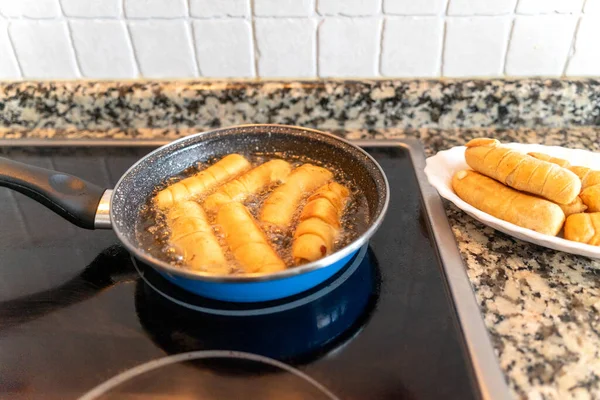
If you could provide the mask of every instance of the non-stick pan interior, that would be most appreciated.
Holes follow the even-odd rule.
[[[343,170],[359,189],[365,194],[369,210],[369,222],[373,223],[385,208],[386,196],[386,181],[380,168],[366,153],[335,137],[311,130],[297,127],[270,125],[249,125],[206,132],[184,138],[161,148],[142,159],[125,174],[114,190],[111,207],[111,219],[114,228],[125,243],[138,247],[135,229],[140,209],[156,186],[164,182],[166,178],[170,177],[199,161],[204,161],[216,156],[222,156],[233,153],[245,154],[259,152],[283,152],[290,155],[305,156],[315,160],[323,160],[327,163]]]

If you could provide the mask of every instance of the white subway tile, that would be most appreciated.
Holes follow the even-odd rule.
[[[386,19],[383,32],[383,46],[381,66],[382,75],[397,77],[429,77],[440,76],[440,62],[442,49],[443,27],[443,21],[436,17],[401,17]]]
[[[514,11],[517,0],[449,0],[448,15],[495,15],[508,14]]]
[[[58,0],[0,0],[0,15],[8,17],[18,17],[41,18],[54,18],[60,16],[60,9]]]
[[[254,15],[259,16],[308,16],[313,14],[314,8],[312,0],[254,0]]]
[[[68,37],[68,29],[65,22],[59,21],[46,21],[21,20],[10,22],[9,31],[25,78],[50,78],[55,79],[75,78],[78,76],[73,52]]]
[[[127,18],[150,18],[154,17],[161,18],[173,18],[186,16],[185,0],[124,0],[125,14]]]
[[[588,14],[595,13],[600,13],[600,0],[587,0],[585,3],[584,9],[584,13],[590,13]]]
[[[316,21],[305,19],[263,19],[257,18],[255,23],[259,60],[259,73],[261,77],[314,77],[316,73],[315,46]]]
[[[191,77],[196,76],[196,68],[192,51],[191,37],[189,35],[186,21],[158,21],[143,21],[129,22],[129,26],[133,43],[134,50],[138,61],[141,74],[145,77],[153,78],[180,77]]]
[[[93,22],[76,20],[70,22],[73,41],[81,70],[83,76],[89,78],[135,78],[135,72],[132,54],[128,44],[126,27],[122,21],[97,21]]]
[[[347,0],[343,1],[335,0],[317,0],[317,9],[320,15],[334,15],[357,16],[373,15],[379,13],[380,1],[382,0]]]
[[[534,15],[544,13],[576,13],[581,12],[584,0],[519,0],[516,12],[522,14],[532,14]]]
[[[214,17],[244,17],[250,14],[249,0],[190,0],[190,14],[194,17],[201,17],[205,18]]]
[[[421,0],[417,1],[413,0],[383,0],[383,10],[386,14],[407,15],[434,15],[443,14],[446,10],[446,0]]]
[[[512,18],[507,16],[497,17],[485,17],[457,18],[448,18],[447,22],[442,75],[453,77],[489,77],[502,75],[504,59]]]
[[[0,20],[0,54],[2,55],[0,58],[0,79],[12,79],[19,78],[20,74],[16,60],[13,55],[12,47],[8,35],[8,27],[6,22]]]
[[[120,4],[119,0],[60,0],[62,5],[63,12],[69,17],[84,17],[91,18],[114,17],[118,17],[120,14]]]
[[[208,77],[250,77],[254,75],[252,42],[251,37],[251,28],[248,21],[237,19],[223,19],[221,20],[202,20],[194,21],[193,28],[196,47],[196,52],[202,75]]]
[[[505,70],[508,75],[517,76],[557,76],[561,75],[567,58],[575,29],[577,17],[569,15],[543,15],[541,16],[520,16],[516,18],[507,55]]]
[[[344,77],[371,77],[377,75],[377,62],[380,33],[380,26],[382,22],[379,18],[326,18],[319,28],[319,58],[318,62],[320,76],[327,77],[337,76]]]
[[[407,15],[433,15],[444,14],[447,0],[384,0],[383,6],[383,10],[386,14]]]
[[[600,38],[600,23],[596,17],[585,16],[581,19],[577,33],[573,56],[570,61],[567,68],[566,74],[570,76],[600,76],[600,53],[598,50],[598,38]]]

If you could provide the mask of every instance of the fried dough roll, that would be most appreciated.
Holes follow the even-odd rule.
[[[584,203],[587,207],[587,212],[600,212],[600,184],[588,187],[581,192],[580,196]]]
[[[204,203],[204,208],[210,212],[216,212],[221,205],[233,201],[242,202],[249,196],[258,192],[262,189],[271,184],[279,181],[283,181],[291,172],[291,166],[288,162],[281,160],[271,160],[245,173],[238,178],[223,185],[219,190],[208,197]]]
[[[576,174],[580,178],[582,185],[582,189],[586,189],[586,188],[600,184],[600,171],[591,169],[586,167],[577,166],[573,166],[568,169]]]
[[[579,242],[596,246],[600,246],[600,212],[595,213],[583,213],[570,215],[565,222],[564,233],[565,240],[566,239]]]
[[[339,232],[340,226],[340,221],[345,205],[348,201],[350,192],[347,188],[335,182],[332,182],[321,187],[314,194],[310,196],[300,216],[300,222],[294,234],[294,239],[292,247],[292,254],[295,264],[301,264],[319,259],[331,252],[335,239]]]
[[[561,230],[565,217],[563,212],[558,205],[547,200],[521,193],[475,171],[463,170],[454,174],[452,181],[452,186],[457,195],[463,200],[474,207],[498,218],[522,227],[546,234],[554,236]]]
[[[235,202],[231,202],[222,206],[217,213],[217,224],[221,226],[222,230],[225,235],[225,239],[235,258],[246,273],[252,273],[261,272],[265,273],[278,271],[286,269],[285,264],[269,244],[267,238],[254,219],[242,203]]]
[[[583,202],[581,197],[577,196],[575,201],[571,203],[566,205],[558,204],[563,211],[566,217],[567,217],[572,214],[581,213],[587,210],[588,206]]]
[[[236,154],[230,154],[209,167],[191,177],[186,178],[176,183],[171,185],[157,193],[155,200],[156,205],[161,209],[165,209],[177,203],[199,195],[235,177],[250,168],[250,164],[242,155]]]
[[[267,198],[264,203],[261,211],[260,220],[273,225],[284,228],[290,224],[299,202],[305,196],[311,193],[319,187],[331,180],[333,176],[331,172],[324,168],[309,164],[304,164],[294,170],[287,178],[285,183],[275,189]]]
[[[481,138],[472,140],[466,144],[465,159],[470,167],[481,173],[516,189],[540,196],[559,204],[568,204],[574,201],[581,189],[581,182],[574,173],[555,164],[537,159],[509,148],[500,146],[500,142],[494,139]]]
[[[185,264],[189,269],[219,274],[228,274],[230,269],[227,264],[227,261],[221,248],[206,217],[204,210],[195,201],[183,201],[172,207],[167,214],[167,223],[171,231],[170,243],[183,254]]]
[[[566,160],[559,158],[553,157],[544,153],[532,152],[527,153],[527,154],[537,159],[549,162],[561,166],[559,167],[568,168],[570,167],[570,162]]]

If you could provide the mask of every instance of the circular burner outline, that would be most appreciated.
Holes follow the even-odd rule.
[[[319,390],[325,395],[333,400],[341,400],[323,385],[311,377],[299,370],[289,365],[271,358],[251,353],[234,351],[218,350],[210,350],[208,351],[198,351],[182,353],[153,360],[132,368],[117,375],[102,383],[83,395],[77,400],[94,400],[105,394],[119,385],[125,382],[143,374],[168,365],[194,360],[215,358],[242,359],[260,362],[282,369],[306,381]]]
[[[252,310],[230,310],[216,309],[194,305],[177,299],[167,294],[160,290],[149,281],[138,265],[138,261],[132,255],[131,258],[134,266],[140,276],[148,286],[165,298],[181,306],[197,311],[209,314],[228,316],[255,316],[271,314],[286,311],[298,307],[316,300],[324,296],[340,286],[352,275],[363,261],[368,250],[368,246],[366,245],[361,248],[352,262],[338,278],[330,284],[323,288],[309,295],[290,302],[269,307],[259,308]]]

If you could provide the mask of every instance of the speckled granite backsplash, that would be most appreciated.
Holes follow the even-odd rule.
[[[334,132],[349,138],[397,138],[415,136],[421,139],[428,155],[464,143],[473,137],[492,136],[504,141],[558,145],[600,152],[600,80],[561,80],[465,81],[345,81],[292,83],[270,82],[102,82],[41,83],[29,82],[0,84],[0,139],[41,138],[63,139],[112,138],[164,139],[177,137],[216,127],[248,123],[276,123],[300,125]],[[447,202],[446,209],[473,287],[508,382],[516,397],[533,399],[600,398],[600,262],[535,246],[487,228]]]
[[[26,82],[0,84],[0,135],[7,138],[36,137],[81,137],[81,130],[88,136],[102,136],[109,132],[112,137],[140,137],[183,134],[216,127],[250,123],[270,123],[293,124],[336,132],[367,130],[417,128],[468,128],[491,127],[499,128],[587,126],[600,124],[600,81],[557,80],[473,81],[397,81],[375,80],[371,81],[279,82],[178,81],[174,82],[58,82],[54,83]]]

